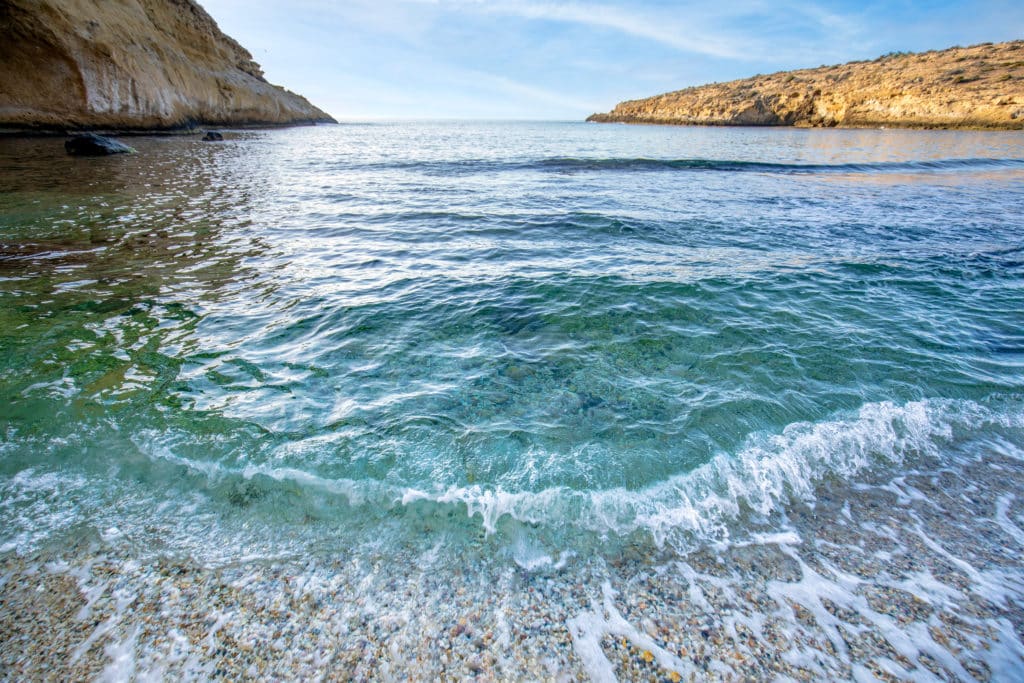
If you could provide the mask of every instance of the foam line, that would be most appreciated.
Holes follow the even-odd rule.
[[[600,683],[613,683],[617,680],[611,663],[601,649],[601,639],[608,635],[625,638],[641,649],[648,651],[662,668],[679,673],[684,678],[697,671],[692,665],[660,647],[651,637],[637,629],[624,619],[614,604],[615,592],[607,580],[602,585],[602,605],[588,612],[583,612],[569,620],[568,624],[575,651],[591,680]]]

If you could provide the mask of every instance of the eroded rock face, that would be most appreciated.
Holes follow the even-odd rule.
[[[870,61],[772,74],[724,83],[699,86],[644,99],[622,102],[610,113],[591,115],[589,121],[699,125],[753,125],[1024,129],[1024,40],[915,54],[892,54]]]
[[[267,82],[249,52],[221,31],[211,17],[193,0],[3,0],[0,4],[0,124],[3,128],[48,129],[102,128],[113,129],[168,129],[198,125],[291,124],[334,121],[302,97]]]

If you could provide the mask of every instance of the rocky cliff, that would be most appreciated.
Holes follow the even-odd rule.
[[[170,129],[202,125],[276,125],[334,121],[299,95],[268,83],[249,52],[221,31],[211,17],[192,0],[0,0],[0,128],[54,130],[94,128],[127,130]]]
[[[693,87],[649,98],[619,103],[611,113],[591,115],[589,121],[697,125],[817,126],[1024,129],[1024,40],[913,54],[889,54],[874,60],[764,75],[730,82]]]

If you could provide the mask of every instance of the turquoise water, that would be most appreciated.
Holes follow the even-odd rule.
[[[359,544],[474,544],[484,556],[529,544],[531,554],[619,553],[624,546],[686,549],[771,526],[792,499],[809,499],[820,483],[889,471],[996,442],[1024,448],[1024,141],[1018,133],[667,128],[551,123],[399,123],[244,132],[219,145],[172,137],[133,139],[136,155],[97,159],[67,158],[58,139],[0,139],[0,548],[23,553],[90,534],[135,544],[140,552],[176,553],[217,560],[296,553],[336,554]]]

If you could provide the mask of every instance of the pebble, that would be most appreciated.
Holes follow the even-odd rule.
[[[930,493],[949,513],[938,514],[927,500],[900,500],[882,487],[842,491],[838,482],[815,514],[793,514],[793,531],[801,542],[782,545],[767,543],[659,554],[656,563],[639,551],[635,558],[576,557],[562,572],[532,574],[479,554],[434,556],[429,564],[415,548],[385,558],[353,554],[352,561],[241,563],[211,568],[180,559],[141,561],[127,546],[75,547],[24,557],[0,555],[0,670],[11,680],[93,680],[101,676],[117,644],[129,644],[136,672],[153,678],[212,677],[225,680],[378,679],[586,680],[588,672],[575,647],[569,621],[602,605],[605,584],[613,589],[612,604],[636,633],[599,632],[599,650],[622,680],[836,680],[852,678],[857,665],[887,681],[895,664],[912,676],[952,679],[951,660],[978,680],[991,679],[1007,645],[1000,623],[1022,624],[1012,605],[1023,603],[1021,550],[1000,534],[968,533],[961,525],[990,527],[995,501],[1024,489],[1024,463],[1002,462],[998,477],[977,470],[969,478],[990,493],[971,499]],[[917,536],[917,529],[967,563],[981,557],[976,570],[1001,572],[1010,601],[985,600],[966,574]],[[927,649],[911,659],[890,644],[879,624],[930,638]],[[929,593],[927,584],[914,582],[915,572],[943,584]],[[1016,502],[1005,518],[1019,521],[1024,512]],[[665,656],[678,658],[680,670],[664,668]],[[847,505],[851,519],[833,512]],[[800,581],[814,571],[817,583]],[[841,633],[843,649],[832,642]]]

